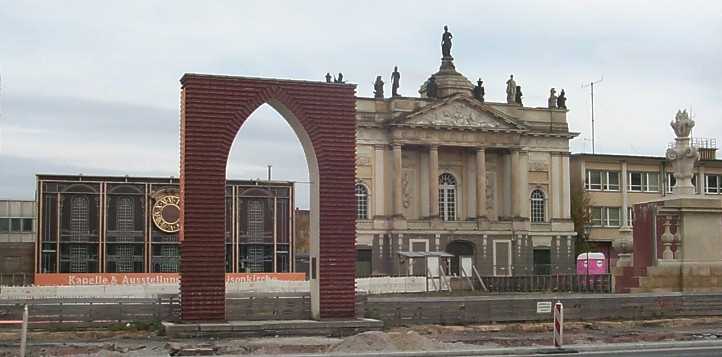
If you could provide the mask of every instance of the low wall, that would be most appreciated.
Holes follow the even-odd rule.
[[[0,299],[28,299],[51,298],[108,298],[112,297],[131,298],[155,298],[160,295],[179,294],[179,284],[139,284],[137,285],[92,285],[58,286],[6,287],[0,287]],[[376,277],[372,278],[356,278],[357,291],[361,293],[370,294],[421,292],[426,291],[426,279],[422,277]],[[306,293],[310,291],[308,281],[288,281],[267,280],[251,282],[230,282],[226,284],[226,294],[249,293]]]
[[[424,277],[408,276],[410,277],[383,277],[361,278],[356,278],[356,288],[357,292],[363,292],[369,294],[402,293],[426,292],[426,278]]]
[[[552,312],[537,313],[537,303],[554,302],[561,301],[564,305],[565,320],[628,320],[658,318],[669,318],[691,316],[722,316],[722,294],[716,293],[703,294],[671,293],[668,294],[589,294],[547,295],[539,294],[451,297],[428,296],[424,297],[379,297],[369,296],[366,305],[366,317],[385,321],[386,327],[393,326],[424,324],[465,324],[499,322],[536,321],[552,321]]]

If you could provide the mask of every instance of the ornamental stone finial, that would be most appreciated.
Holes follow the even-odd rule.
[[[675,119],[670,124],[674,130],[676,135],[674,147],[667,149],[666,157],[672,164],[676,183],[672,190],[673,194],[680,195],[691,195],[695,193],[695,188],[691,181],[695,162],[699,159],[699,154],[696,148],[690,144],[690,133],[695,124],[693,120],[689,118],[687,110],[677,112]]]
[[[678,110],[674,122],[673,120],[670,124],[674,130],[678,138],[684,138],[688,137],[692,129],[695,125],[695,122],[691,119],[690,119],[686,109],[681,111]]]

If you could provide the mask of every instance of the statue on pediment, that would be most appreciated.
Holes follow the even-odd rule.
[[[398,91],[400,79],[400,73],[398,72],[398,68],[399,67],[395,66],[391,76],[392,82],[392,97],[399,97]]]
[[[507,97],[507,103],[510,104],[514,104],[516,101],[516,92],[517,86],[512,73],[506,83],[507,85],[506,91]]]
[[[433,77],[430,77],[427,83],[426,94],[428,98],[437,98],[438,96],[438,85],[437,85],[435,77],[431,76]]]
[[[523,94],[521,90],[521,86],[516,86],[516,88],[515,95],[516,95],[515,99],[515,103],[521,106],[523,106],[522,99]]]
[[[483,103],[484,101],[485,90],[483,86],[483,81],[479,78],[476,85],[473,90],[473,97]]]
[[[557,97],[555,88],[551,88],[550,91],[550,95],[548,99],[548,108],[552,109],[556,109],[557,108],[557,104],[558,96]]]
[[[567,99],[565,95],[565,91],[566,90],[562,89],[560,94],[557,99],[557,107],[560,109],[567,109],[566,102]]]
[[[384,83],[380,76],[377,76],[377,77],[374,83],[374,97],[378,99],[383,99],[384,97],[384,88],[383,90]]]

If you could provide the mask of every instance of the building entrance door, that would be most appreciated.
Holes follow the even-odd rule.
[[[410,275],[418,276],[422,276],[426,275],[425,259],[417,258],[418,259],[413,259],[413,263],[410,267]],[[416,252],[428,252],[428,242],[424,240],[422,241],[412,241],[410,242],[411,246],[411,251]]]
[[[471,256],[461,256],[460,259],[460,268],[459,275],[463,277],[471,277],[472,275],[472,265],[473,257]]]
[[[493,254],[494,276],[511,276],[511,241],[507,240],[495,240],[493,246]]]

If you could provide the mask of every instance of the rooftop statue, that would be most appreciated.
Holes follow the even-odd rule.
[[[343,75],[340,71],[337,78],[334,78],[334,83],[338,83],[341,84],[346,83],[343,80]]]
[[[326,83],[331,83],[332,81],[332,77],[328,71],[325,77]]]
[[[567,109],[566,102],[567,99],[565,95],[565,91],[566,90],[562,89],[560,94],[557,99],[557,108],[562,109]]]
[[[516,93],[515,103],[521,106],[523,106],[522,99],[523,94],[521,90],[521,86],[516,86]]]
[[[557,107],[557,103],[558,97],[557,97],[555,88],[551,88],[550,91],[550,95],[548,99],[548,108],[552,109],[556,109]]]
[[[378,99],[378,98],[383,99],[384,97],[384,88],[383,90],[384,83],[380,76],[377,76],[377,77],[374,83],[374,97]]]
[[[506,91],[507,95],[507,103],[510,104],[514,104],[516,101],[516,92],[517,86],[515,81],[513,75],[510,75],[510,79],[506,81],[507,87]]]
[[[453,38],[452,34],[448,31],[448,26],[444,26],[444,32],[442,36],[442,41],[441,45],[442,49],[442,56],[445,57],[451,57],[452,38]]]
[[[392,97],[399,97],[398,91],[400,78],[400,73],[398,72],[398,68],[399,67],[395,66],[391,76],[392,82]]]

